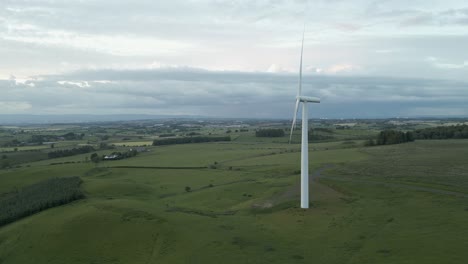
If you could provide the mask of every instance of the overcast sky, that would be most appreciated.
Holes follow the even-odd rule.
[[[304,53],[304,95],[322,97],[322,104],[310,106],[310,117],[328,117],[468,116],[468,2],[451,0],[378,1],[356,0],[351,1],[337,0],[310,1],[288,0],[230,0],[110,1],[0,0],[0,114],[151,114],[198,115],[222,117],[268,117],[291,118],[297,88],[301,37],[305,21],[306,26]]]

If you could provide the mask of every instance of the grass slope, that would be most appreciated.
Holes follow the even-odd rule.
[[[436,189],[447,189],[468,193],[465,158],[468,154],[468,141],[419,141],[409,144],[361,149],[337,142],[314,144],[310,156],[311,167],[315,179],[311,184],[311,209],[305,211],[298,208],[299,156],[298,145],[267,142],[240,142],[154,147],[148,152],[131,159],[102,163],[97,167],[90,163],[70,164],[50,166],[43,162],[35,162],[26,167],[0,172],[0,194],[58,175],[76,175],[82,178],[86,199],[45,211],[0,228],[0,263],[266,263],[466,263],[468,256],[467,198],[412,189],[415,184]],[[106,166],[204,166],[217,161],[217,169],[197,169],[191,170],[106,168]],[[186,186],[192,187],[190,192],[185,191]]]

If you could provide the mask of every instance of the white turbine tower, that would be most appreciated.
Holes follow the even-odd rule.
[[[298,92],[296,98],[296,102],[293,121],[290,134],[290,138],[289,143],[291,143],[293,130],[296,124],[296,120],[299,104],[302,103],[302,131],[301,154],[301,208],[305,209],[309,208],[309,178],[308,171],[309,173],[308,158],[308,110],[307,103],[320,103],[320,99],[316,97],[301,96],[302,82],[302,67],[303,55],[304,39],[305,29],[303,33],[301,52],[300,64],[299,75],[299,83]]]

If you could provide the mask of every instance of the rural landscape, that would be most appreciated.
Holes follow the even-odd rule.
[[[0,131],[1,153],[0,188],[0,263],[305,263],[406,263],[463,263],[467,259],[468,209],[468,119],[452,119],[310,120],[310,210],[299,208],[300,132],[294,132],[292,144],[288,144],[289,120],[164,119],[121,122],[2,126]]]
[[[468,2],[464,0],[391,0],[330,1],[324,0],[173,0],[169,1],[87,0],[0,0],[0,264],[419,264],[468,264]]]

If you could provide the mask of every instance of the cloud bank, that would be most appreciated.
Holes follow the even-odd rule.
[[[468,52],[468,4],[463,0],[429,1],[385,1],[363,0],[350,1],[224,0],[123,1],[61,1],[3,0],[0,9],[0,114],[17,113],[75,113],[118,114],[122,113],[149,114],[185,114],[238,117],[288,117],[292,111],[297,79],[300,43],[304,21],[306,25],[304,56],[305,92],[324,98],[323,103],[312,108],[311,115],[317,117],[355,117],[425,115],[467,115]]]
[[[289,118],[292,112],[297,85],[297,76],[291,74],[212,71],[189,68],[176,69],[170,68],[161,69],[107,70],[84,70],[66,74],[39,76],[35,79],[18,81],[14,79],[0,81],[2,92],[0,103],[4,114],[22,114],[26,113],[47,114],[114,114],[199,115],[217,117]],[[322,103],[311,107],[311,116],[318,118],[364,117],[425,116],[460,115],[468,114],[466,103],[468,99],[468,83],[460,81],[379,77],[329,76],[314,74],[305,74],[303,81],[303,94],[322,97]]]

